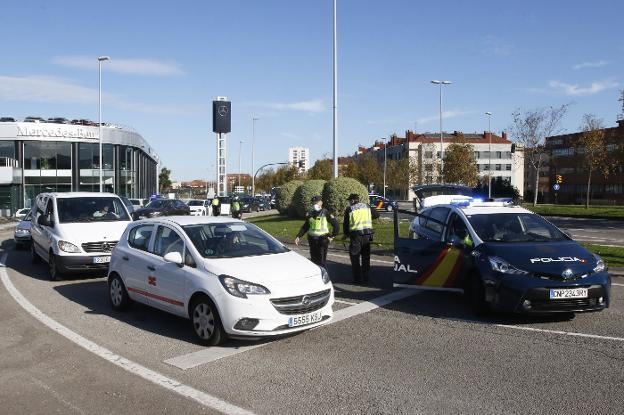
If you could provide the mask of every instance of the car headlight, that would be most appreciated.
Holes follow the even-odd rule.
[[[527,275],[528,273],[527,271],[521,270],[508,263],[508,262],[498,257],[492,256],[488,258],[489,262],[491,266],[492,270],[505,274],[516,275]]]
[[[60,250],[69,253],[79,253],[81,252],[79,248],[75,245],[69,242],[61,240],[58,241],[58,246]]]
[[[325,268],[321,267],[320,266],[321,271],[321,275],[323,283],[326,284],[330,283],[330,278],[328,273]]]
[[[594,274],[595,273],[604,271],[606,268],[606,266],[604,262],[600,256],[596,255],[594,255],[596,259],[596,265],[593,269]]]
[[[236,297],[243,298],[247,298],[247,295],[270,294],[270,291],[265,287],[245,281],[226,275],[220,275],[219,279],[224,288],[232,295]]]
[[[15,233],[18,234],[30,234],[30,230],[26,229],[16,229]]]

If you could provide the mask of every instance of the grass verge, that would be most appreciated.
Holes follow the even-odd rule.
[[[620,268],[624,267],[624,248],[620,247],[615,247],[590,244],[583,243],[584,246],[592,252],[600,255],[609,267],[616,267]]]
[[[523,207],[536,213],[542,215],[553,215],[560,216],[581,217],[604,218],[611,218],[624,219],[624,206],[590,206],[587,210],[584,206],[574,205],[540,205],[534,206],[531,204],[523,204]]]

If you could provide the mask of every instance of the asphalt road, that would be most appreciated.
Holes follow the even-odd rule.
[[[372,281],[369,286],[350,285],[348,259],[341,253],[331,253],[329,270],[336,289],[336,322],[312,331],[267,342],[230,342],[220,349],[203,348],[194,343],[187,321],[136,304],[125,313],[113,312],[107,302],[104,278],[79,276],[58,282],[48,282],[44,265],[32,265],[27,251],[14,251],[12,241],[3,242],[0,255],[7,253],[6,267],[0,271],[21,294],[40,311],[78,335],[145,368],[224,402],[260,414],[338,413],[435,414],[566,413],[620,414],[624,403],[624,284],[612,286],[612,307],[605,312],[545,319],[503,316],[474,320],[459,294],[397,291],[391,287],[391,272],[387,257],[374,257]],[[58,335],[26,312],[0,283],[0,406],[2,413],[203,413],[214,413],[210,405],[202,405],[122,369]],[[388,296],[397,296],[410,295],[393,302]]]

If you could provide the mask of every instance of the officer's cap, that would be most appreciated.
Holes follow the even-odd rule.
[[[359,201],[360,198],[358,194],[354,193],[350,194],[347,200],[350,201]]]
[[[312,204],[316,203],[320,201],[322,201],[322,197],[320,195],[316,195],[312,197],[311,202]]]

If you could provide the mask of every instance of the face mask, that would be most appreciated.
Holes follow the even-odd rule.
[[[313,210],[317,212],[318,212],[322,209],[320,205],[318,204],[314,204],[313,206]]]

